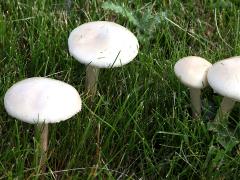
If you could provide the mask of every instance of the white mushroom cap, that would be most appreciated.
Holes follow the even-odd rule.
[[[237,101],[240,101],[240,56],[235,56],[237,57],[234,57],[219,61],[212,66],[209,70],[207,76],[209,84],[213,89],[216,93],[218,93],[223,96],[233,99]]]
[[[61,81],[56,80],[48,78],[38,77],[34,77],[32,78],[26,79],[16,83],[7,91],[4,98],[4,102],[5,108],[7,112],[10,116],[14,117],[22,121],[30,123],[43,123],[41,122],[49,123],[53,123],[62,121],[68,119],[80,111],[82,102],[80,96],[75,88],[68,84]]]
[[[176,75],[180,80],[182,83],[191,88],[201,89],[207,86],[208,85],[207,78],[207,73],[208,69],[212,66],[212,64],[203,58],[195,56],[189,56],[181,59],[175,64],[174,69]]]
[[[100,68],[105,68],[118,67],[126,64],[133,60],[137,55],[139,47],[138,41],[134,34],[124,27],[115,23],[106,21],[94,21],[96,22],[91,22],[83,24],[73,30],[70,34],[68,41],[69,51],[72,56],[80,62],[84,64],[94,66]]]

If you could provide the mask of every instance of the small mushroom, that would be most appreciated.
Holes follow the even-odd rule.
[[[200,57],[194,56],[188,56],[178,60],[174,67],[174,71],[176,75],[182,83],[188,87],[189,87],[190,91],[191,102],[191,106],[194,118],[199,117],[201,114],[201,89],[202,89],[208,85],[207,80],[207,73],[208,69],[213,65],[205,59]]]
[[[110,68],[123,66],[133,60],[137,56],[139,47],[138,41],[134,34],[124,27],[120,25],[113,22],[103,21],[96,21],[83,24],[73,30],[70,34],[68,41],[68,45],[70,54],[77,60],[81,63],[87,65],[86,72],[86,91],[92,99],[95,96],[97,88],[97,82],[98,78],[99,68]]]
[[[215,92],[223,96],[224,96],[219,109],[215,118],[215,122],[219,122],[224,115],[227,118],[228,115],[231,111],[234,106],[235,102],[236,101],[240,101],[240,56],[237,56],[219,61],[212,66],[209,70],[207,76],[209,84]]]
[[[81,104],[82,104],[80,96],[75,88],[66,83],[56,80],[48,78],[38,77],[32,77],[34,78],[29,78],[16,83],[6,92],[4,99],[4,105],[6,110],[9,115],[17,119],[27,123],[36,124],[39,129],[41,133],[41,137],[40,141],[41,147],[41,152],[40,167],[42,172],[46,171],[45,170],[45,163],[47,158],[48,140],[48,123],[55,123],[66,120],[70,118],[81,110]]]

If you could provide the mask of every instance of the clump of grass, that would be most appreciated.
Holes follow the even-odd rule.
[[[165,20],[164,17],[165,17],[167,13],[165,12],[159,12],[161,13],[154,12],[154,4],[150,3],[149,3],[145,5],[139,9],[134,10],[127,7],[125,4],[115,3],[107,1],[102,4],[102,8],[105,10],[111,11],[112,12],[118,16],[122,16],[123,17],[136,28],[140,42],[145,43],[149,42],[149,40],[154,38],[157,30]]]

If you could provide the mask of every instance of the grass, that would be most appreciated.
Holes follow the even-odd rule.
[[[75,116],[71,120],[50,125],[48,161],[48,170],[45,175],[48,179],[85,179],[90,178],[91,167],[95,164],[95,138],[96,122],[101,122],[101,153],[102,159],[97,174],[99,179],[226,179],[239,178],[240,158],[238,145],[239,129],[239,104],[235,106],[228,125],[235,131],[233,135],[224,127],[218,128],[217,133],[209,132],[207,128],[207,122],[214,117],[215,110],[219,105],[221,97],[213,93],[210,88],[206,88],[203,93],[204,109],[203,118],[198,120],[192,120],[189,104],[189,92],[176,78],[173,71],[173,66],[178,59],[190,55],[197,55],[205,58],[213,63],[221,59],[240,54],[239,28],[240,18],[240,5],[238,1],[219,0],[215,2],[205,0],[187,1],[167,0],[150,2],[145,0],[104,2],[100,0],[82,1],[73,1],[68,12],[65,1],[43,0],[22,0],[16,1],[6,0],[0,2],[0,140],[0,179],[37,179],[39,175],[38,159],[37,154],[38,139],[34,132],[34,126],[20,122],[8,116],[4,110],[3,101],[4,94],[12,84],[22,79],[35,76],[45,76],[64,81],[74,86],[80,93],[85,103],[87,98],[84,93],[85,67],[72,58],[68,53],[67,40],[69,33],[76,27],[85,22],[96,20],[111,20],[127,27],[136,34],[140,41],[140,52],[135,60],[122,68],[100,70],[98,90],[94,108],[90,108],[88,104],[84,104],[82,112]],[[209,108],[208,104],[212,104],[213,108]],[[212,111],[210,114],[206,109]]]

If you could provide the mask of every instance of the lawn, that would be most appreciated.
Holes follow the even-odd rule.
[[[224,126],[213,132],[208,130],[207,123],[213,119],[221,101],[222,97],[216,94],[208,86],[202,93],[203,110],[202,117],[194,120],[191,115],[189,90],[177,80],[173,70],[174,64],[182,57],[192,55],[200,56],[213,63],[219,60],[240,54],[240,3],[236,0],[195,0],[189,1],[171,0],[153,1],[141,0],[129,1],[125,0],[117,1],[92,0],[88,1],[72,0],[1,0],[0,5],[0,137],[0,179],[36,179],[40,177],[38,151],[39,142],[34,125],[21,122],[7,115],[3,103],[3,98],[6,91],[16,82],[23,79],[36,76],[48,77],[67,82],[76,88],[82,97],[83,103],[82,111],[69,120],[56,124],[51,124],[49,128],[49,147],[46,173],[42,174],[49,179],[83,179],[92,178],[92,168],[96,163],[96,124],[101,122],[100,147],[101,156],[96,176],[100,179],[226,179],[240,178],[240,150],[238,145],[240,134],[239,121],[240,109],[237,103],[230,115],[228,128]],[[130,63],[120,68],[104,69],[100,72],[97,95],[92,106],[87,103],[88,98],[84,92],[85,78],[85,67],[71,57],[68,51],[67,40],[70,32],[76,27],[86,22],[104,20],[113,21],[130,29],[138,38],[140,47],[138,56]]]

